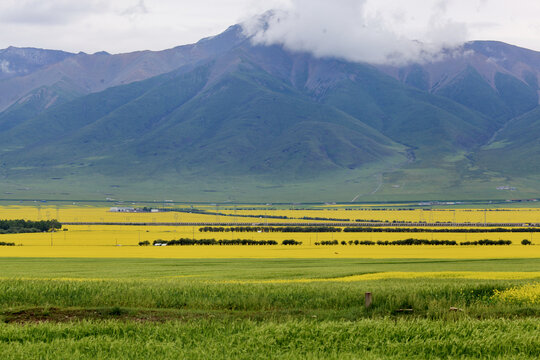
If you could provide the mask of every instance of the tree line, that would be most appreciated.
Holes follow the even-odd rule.
[[[343,230],[340,228],[323,226],[303,227],[278,227],[256,226],[240,226],[238,227],[203,227],[199,228],[199,232],[263,232],[267,233],[276,232],[293,233],[297,233],[332,232],[340,232]]]
[[[205,246],[211,246],[215,245],[222,246],[238,245],[247,246],[255,246],[278,245],[278,242],[274,240],[262,240],[240,239],[223,240],[209,239],[201,239],[182,238],[175,240],[163,240],[159,239],[152,242],[154,246],[190,246],[194,245]],[[303,243],[292,239],[282,241],[281,245],[300,245]],[[139,246],[149,246],[151,242],[147,241],[139,242]]]
[[[385,232],[392,233],[406,233],[410,232],[427,233],[521,233],[540,232],[540,228],[469,228],[439,228],[435,229],[431,228],[405,228],[401,227],[391,228],[356,227],[348,227],[343,229],[343,232],[361,233],[366,232],[381,233]]]
[[[62,224],[56,220],[31,221],[27,220],[17,219],[19,220],[0,220],[0,234],[28,233],[46,232],[54,230],[62,229]]]
[[[449,228],[416,228],[394,227],[390,228],[374,227],[345,227],[345,228],[326,226],[288,226],[282,227],[260,226],[217,227],[208,226],[199,228],[199,232],[260,232],[269,233],[273,232],[296,233],[327,233],[331,232],[336,233],[342,232],[351,233],[523,233],[540,232],[540,228]]]
[[[451,240],[435,240],[415,239],[411,238],[409,239],[390,241],[372,241],[366,240],[362,241],[356,240],[352,241],[344,241],[338,242],[337,240],[316,242],[315,245],[368,245],[372,246],[377,245],[385,246],[390,245],[405,245],[409,246],[416,245],[452,245],[450,246],[458,245],[457,241]]]
[[[485,240],[474,241],[470,241],[462,242],[461,245],[511,245],[512,243],[511,241],[507,240],[493,240],[483,239]]]
[[[317,242],[314,244],[318,246],[323,245],[368,245],[372,246],[376,245],[387,246],[393,245],[402,246],[425,245],[442,245],[446,246],[467,245],[510,245],[513,243],[508,240],[488,240],[488,239],[476,241],[470,241],[458,243],[453,240],[435,240],[419,239],[409,238],[409,239],[390,241],[362,241],[356,240],[352,241],[336,241],[338,240]]]

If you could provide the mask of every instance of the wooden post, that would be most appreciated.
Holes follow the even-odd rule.
[[[372,305],[372,293],[370,292],[366,292],[365,295],[365,307],[368,308]]]

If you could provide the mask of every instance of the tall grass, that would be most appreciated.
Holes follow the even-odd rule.
[[[379,271],[438,271],[447,270],[478,271],[537,271],[539,265],[536,259],[447,261],[418,260],[241,260],[48,259],[3,259],[0,264],[0,359],[256,359],[396,359],[501,358],[536,359],[540,357],[540,303],[507,301],[496,294],[519,289],[535,280],[431,279],[427,278],[370,280],[358,282],[266,282],[275,279],[332,278]],[[373,304],[368,310],[364,306],[364,292],[373,293]]]
[[[109,280],[0,280],[0,308],[41,307],[45,306],[90,308],[119,306],[129,308],[175,309],[211,311],[242,311],[249,312],[317,314],[330,319],[342,318],[355,319],[362,317],[386,317],[401,309],[414,309],[412,316],[440,319],[449,318],[449,307],[458,307],[465,311],[460,316],[487,318],[510,317],[521,314],[540,315],[540,304],[511,304],[494,300],[493,295],[496,290],[504,290],[527,281],[492,281],[440,279],[402,280],[369,281],[357,283],[244,284],[189,280],[160,280],[156,281],[126,280],[121,281]],[[369,310],[363,307],[363,294],[368,291],[374,294],[374,304]]]
[[[540,355],[539,321],[533,319],[509,321],[505,320],[466,320],[451,322],[423,320],[400,320],[381,319],[353,322],[300,320],[255,322],[248,320],[236,320],[221,322],[210,320],[162,323],[82,322],[74,324],[44,324],[23,326],[5,325],[0,327],[0,358],[5,359],[94,359],[98,358],[131,359],[168,359],[179,358],[202,359],[373,359],[506,358],[537,359]]]

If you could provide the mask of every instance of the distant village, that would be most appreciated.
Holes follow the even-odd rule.
[[[127,207],[111,207],[109,211],[111,212],[120,213],[156,213],[161,212],[161,210],[156,208],[151,208],[145,207],[141,208]]]
[[[506,186],[500,186],[496,188],[497,190],[502,191],[517,191],[517,188],[516,187]]]

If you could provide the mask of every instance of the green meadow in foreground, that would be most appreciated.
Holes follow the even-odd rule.
[[[393,279],[346,282],[273,283],[268,281],[283,279],[329,278],[386,271],[509,271],[532,272],[540,270],[540,261],[535,259],[485,260],[282,260],[174,260],[114,259],[0,259],[0,358],[5,359],[76,359],[113,358],[137,359],[186,358],[229,358],[240,359],[273,358],[375,359],[384,358],[512,358],[535,359],[540,357],[540,303],[524,301],[503,301],[495,295],[498,291],[538,282],[538,278],[515,280],[435,279]],[[373,292],[374,302],[368,310],[364,306],[364,292]]]
[[[537,336],[540,329],[537,319],[515,320],[458,321],[406,320],[395,321],[388,319],[374,320],[346,321],[289,320],[280,322],[272,321],[258,322],[245,319],[225,321],[204,320],[183,322],[145,323],[111,321],[81,322],[66,324],[33,324],[23,327],[16,325],[4,325],[0,327],[0,356],[4,359],[175,359],[183,358],[196,359],[315,359],[406,359],[504,358],[527,359],[538,359],[540,343]]]

